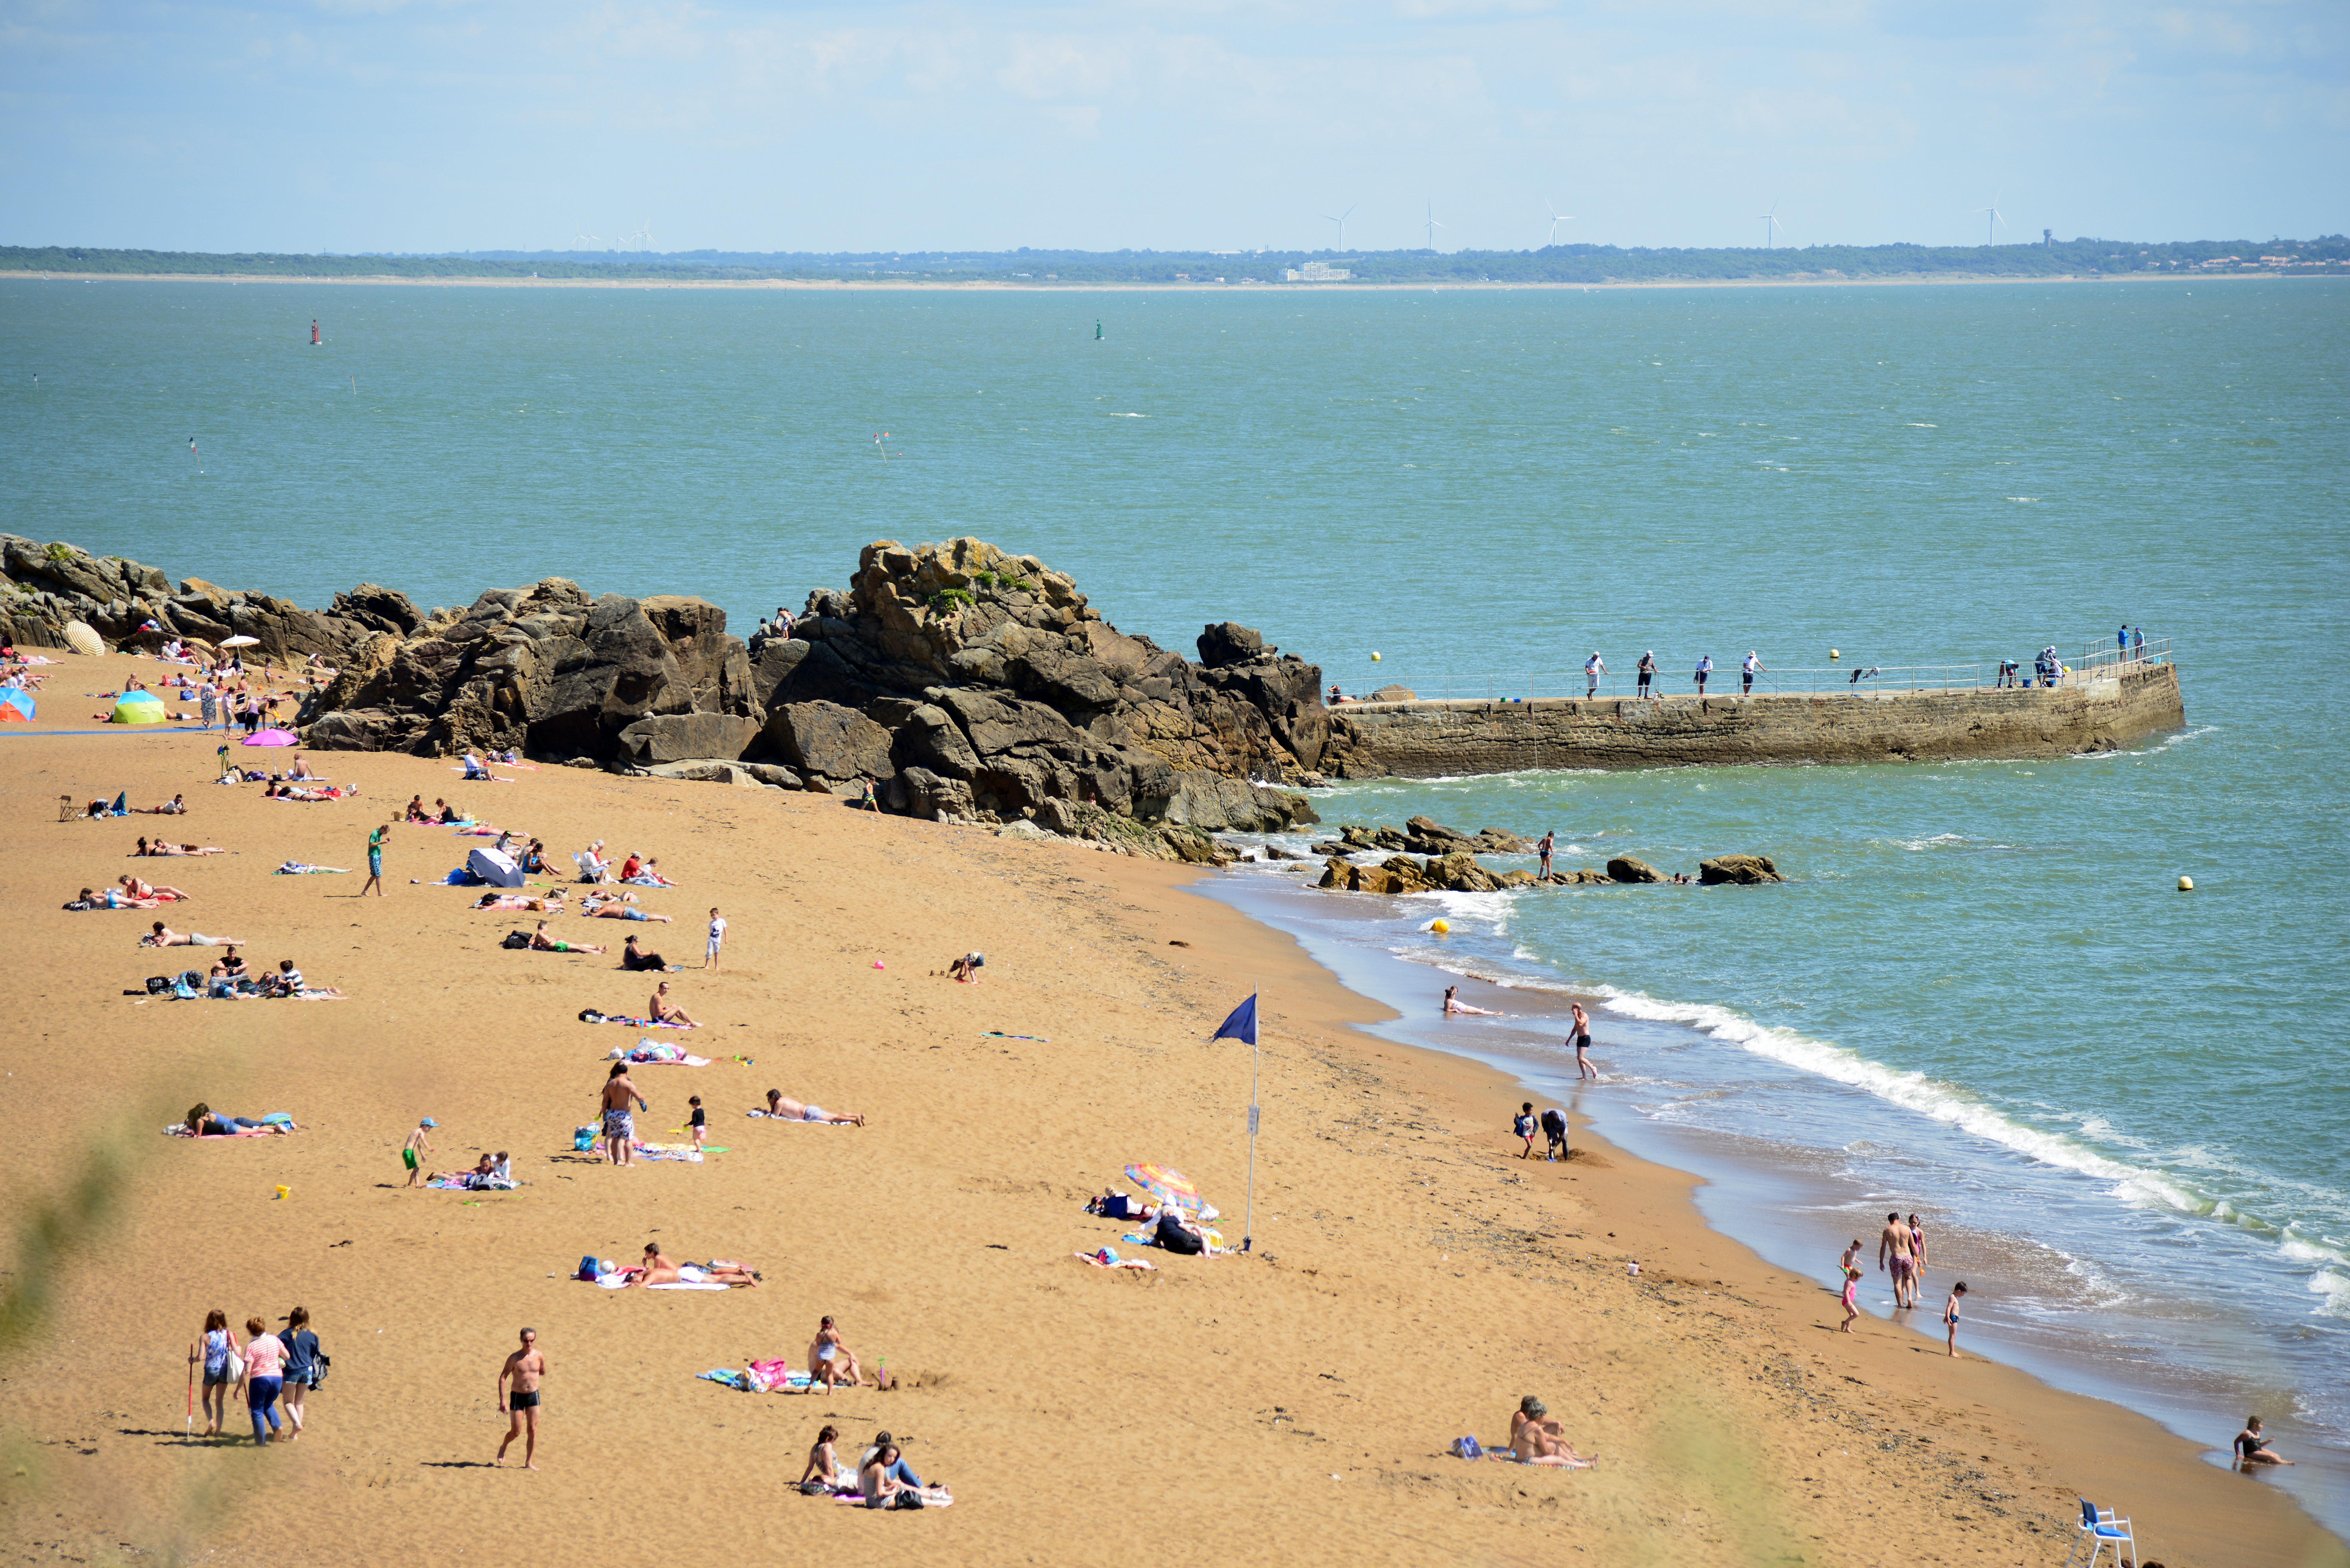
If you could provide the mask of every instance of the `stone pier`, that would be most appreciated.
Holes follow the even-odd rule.
[[[1336,777],[1485,775],[1523,770],[1705,764],[1922,762],[1968,758],[2040,758],[2118,749],[2184,724],[2183,703],[2175,663],[2137,663],[2068,680],[2055,687],[1707,697],[1433,701],[1347,703],[1331,710],[1331,738],[1322,768]]]

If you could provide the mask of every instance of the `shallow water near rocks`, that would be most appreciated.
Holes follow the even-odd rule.
[[[1750,647],[1777,669],[2019,659],[2053,641],[2070,658],[2126,619],[2177,648],[2189,729],[2117,756],[2055,762],[1577,774],[1344,785],[1321,804],[1328,819],[1559,830],[1570,867],[1630,851],[1669,871],[1731,849],[1772,854],[1793,880],[1783,888],[1610,889],[1404,901],[1316,940],[1596,993],[1606,1085],[1578,1101],[1627,1146],[1705,1170],[1709,1213],[1782,1262],[1823,1269],[1871,1207],[1914,1209],[1995,1287],[1970,1303],[1988,1348],[2101,1386],[2219,1449],[2254,1407],[2301,1467],[2270,1477],[2350,1531],[2350,1104],[2335,1064],[2345,1016],[2342,741],[2350,287],[2319,281],[1608,292],[990,294],[100,285],[0,281],[0,526],[316,605],[365,577],[442,604],[558,573],[598,591],[701,593],[750,619],[847,579],[862,544],[975,534],[1067,570],[1120,627],[1184,649],[1204,622],[1241,619],[1346,686],[1522,692],[1603,649],[1619,682],[1652,647],[1678,692],[1700,654],[1729,671]],[[1501,1029],[1462,1043],[1523,1061],[1549,1046]],[[1261,907],[1302,931],[1327,917],[1278,899]],[[1413,929],[1442,909],[1457,928],[1440,945]]]

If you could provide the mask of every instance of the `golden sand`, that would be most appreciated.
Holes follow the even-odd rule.
[[[2173,1567],[2345,1563],[2344,1549],[2271,1486],[2216,1469],[2149,1421],[1872,1320],[1843,1337],[1834,1295],[1703,1227],[1681,1177],[1578,1137],[1575,1160],[1521,1162],[1505,1127],[1517,1089],[1482,1066],[1384,1044],[1347,1026],[1379,1015],[1279,936],[1185,888],[1199,871],[851,811],[827,798],[540,767],[510,784],[465,784],[441,761],[337,753],[312,761],[366,793],[351,804],[279,804],[208,783],[216,735],[0,736],[15,819],[1,864],[18,1025],[6,1069],[11,1293],[48,1285],[47,1314],[4,1356],[5,1538],[24,1563],[732,1561],[1034,1563],[2055,1563],[2083,1492],[2134,1516],[2146,1556]],[[470,912],[473,892],[432,885],[481,840],[395,826],[384,898],[359,900],[367,832],[420,791],[541,836],[562,860],[594,838],[657,856],[681,888],[639,894],[671,926],[560,917],[557,933],[614,947],[628,931],[691,967],[712,904],[731,921],[723,971],[672,976],[672,992],[709,1026],[668,1037],[716,1064],[640,1068],[648,1137],[674,1137],[698,1092],[723,1155],[619,1171],[569,1152],[626,1028],[579,1023],[580,1008],[639,1012],[650,986],[610,960],[500,950],[532,917]],[[1132,1159],[1186,1170],[1241,1229],[1249,1050],[1203,1037],[1261,982],[1264,1078],[1253,1254],[1108,1273],[1073,1258],[1129,1228],[1079,1210]],[[279,1323],[299,1303],[334,1360],[301,1442],[265,1449],[186,1438],[186,1352],[209,1307]],[[286,956],[347,1002],[171,1002],[121,994],[192,960],[139,949],[144,913],[60,913],[59,903],[128,869],[191,891],[172,926],[248,938],[256,967]],[[886,1428],[953,1508],[886,1518],[788,1490],[826,1422],[850,1450]],[[754,1397],[695,1379],[701,1370],[805,1353],[825,1313],[868,1366],[885,1357],[901,1389]],[[766,1283],[723,1293],[605,1292],[567,1277],[583,1253],[630,1258],[650,1239],[679,1259],[746,1259]],[[494,1469],[498,1365],[527,1324],[549,1361],[539,1473]],[[1457,1435],[1497,1440],[1523,1394],[1542,1396],[1598,1468],[1572,1473],[1447,1457]],[[401,1189],[400,1140],[430,1115],[440,1169],[504,1148],[525,1185],[512,1194]],[[45,1263],[28,1234],[109,1147],[126,1161],[110,1219],[67,1221],[64,1260]],[[159,1136],[195,1099],[239,1115],[291,1112],[299,1135],[197,1144]],[[70,659],[42,694],[42,729],[79,728],[80,700],[137,664]],[[137,805],[188,794],[188,817],[56,822],[55,801],[127,790]],[[767,1088],[871,1118],[864,1128],[772,1125],[743,1116]],[[121,857],[157,826],[234,856],[135,863]],[[989,957],[979,986],[933,973],[972,947]],[[348,877],[273,877],[286,858],[355,867]]]

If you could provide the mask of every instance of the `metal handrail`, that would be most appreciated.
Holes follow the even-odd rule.
[[[1877,667],[1858,661],[1820,667],[1767,668],[1757,673],[1751,694],[1742,689],[1741,666],[1734,662],[1713,670],[1703,694],[1708,698],[1854,695],[1888,691],[1930,693],[1983,690],[2000,686],[1999,661]],[[1583,670],[1460,675],[1450,672],[1414,681],[1392,680],[1414,692],[1414,701],[1510,702],[1558,699],[1602,701],[1642,700],[1636,675],[1608,670],[1593,692]],[[2170,662],[2171,641],[2152,638],[2125,652],[2110,643],[2085,650],[2079,663],[2065,666],[2058,686],[2071,684],[2090,677],[2109,678],[2126,669]],[[1669,675],[1660,671],[1645,700],[1686,701],[1698,696],[1692,673],[1683,670]],[[2021,659],[2012,685],[2036,684],[2030,659]],[[1349,705],[1378,701],[1368,692],[1349,695]]]

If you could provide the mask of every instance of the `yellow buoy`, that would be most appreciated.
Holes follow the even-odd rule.
[[[1432,922],[1430,929],[1436,934],[1449,934],[1450,929],[1449,921],[1440,919]]]
[[[2182,876],[2178,878],[2178,889],[2183,891],[2191,891],[2195,888],[2191,877]]]
[[[1840,659],[1840,650],[1833,648],[1829,651],[1829,656],[1832,660],[1835,660]]]
[[[1373,650],[1370,655],[1372,661],[1380,661],[1382,656],[1378,651]]]

